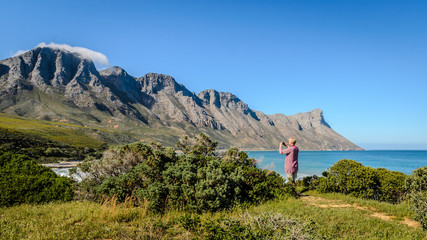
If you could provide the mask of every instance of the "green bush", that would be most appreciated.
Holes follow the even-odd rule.
[[[158,144],[149,145],[139,142],[108,150],[100,160],[86,160],[79,166],[88,176],[78,186],[79,197],[89,199],[100,199],[104,196],[116,196],[120,202],[133,195],[140,201],[149,201],[149,210],[160,213],[169,208],[188,210],[196,212],[218,211],[229,208],[237,204],[246,204],[264,201],[284,193],[284,180],[276,173],[256,168],[255,160],[248,158],[247,154],[234,148],[229,150],[223,158],[215,156],[214,152],[216,143],[211,141],[208,137],[203,134],[191,141],[188,137],[180,140],[178,144],[184,153],[178,156],[172,148],[165,148]]]
[[[201,220],[199,215],[193,215],[188,213],[186,214],[180,218],[179,217],[179,221],[182,227],[191,232],[196,231],[200,228],[201,224]]]
[[[427,167],[423,167],[415,170],[413,172],[405,181],[405,189],[409,192],[410,206],[411,210],[415,211],[415,215],[414,219],[420,222],[424,230],[427,230]]]
[[[400,201],[405,193],[403,186],[406,178],[406,175],[400,172],[392,171],[382,168],[376,169],[364,166],[360,163],[352,160],[343,159],[334,164],[326,173],[321,175],[326,176],[312,182],[311,185],[321,192],[337,192],[367,199],[371,199],[393,203],[396,203]]]
[[[23,203],[43,203],[57,200],[64,201],[72,200],[73,196],[73,191],[71,185],[71,180],[65,177],[58,176],[50,169],[36,163],[27,156],[26,155],[16,154],[9,152],[0,152],[0,187],[1,191],[0,200],[0,206],[10,206]]]
[[[404,173],[396,171],[390,171],[386,169],[382,168],[376,169],[380,184],[379,191],[380,195],[376,196],[376,200],[378,200],[392,203],[396,203],[400,202],[402,198],[405,193],[404,184],[407,177]]]
[[[302,182],[302,186],[306,189],[313,190],[317,188],[318,188],[318,183],[319,177],[316,175],[311,176],[303,177]]]
[[[215,153],[215,149],[218,144],[217,142],[213,141],[206,135],[202,133],[197,136],[192,139],[191,139],[187,136],[184,137],[180,139],[177,143],[177,147],[186,154],[191,153],[195,154],[196,155],[211,156]]]
[[[375,192],[378,185],[379,181],[375,173],[375,170],[369,167],[365,167],[360,163],[353,160],[348,160],[344,159],[339,161],[332,166],[329,170],[327,177],[321,180],[319,185],[318,190],[322,192],[337,192],[345,194],[350,194],[359,197],[370,198],[374,198]]]

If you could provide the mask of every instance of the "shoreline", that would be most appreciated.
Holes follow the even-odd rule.
[[[45,166],[51,168],[70,168],[77,167],[77,165],[82,161],[62,161],[58,163],[51,163],[41,164],[39,165]]]

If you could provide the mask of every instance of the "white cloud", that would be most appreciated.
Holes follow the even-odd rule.
[[[20,55],[28,51],[29,50],[18,50],[14,55],[13,53],[13,57]]]
[[[45,42],[41,42],[35,47],[48,47],[54,49],[60,49],[75,53],[81,56],[82,57],[93,61],[98,68],[103,68],[111,66],[109,62],[107,57],[103,54],[86,48],[80,47],[75,47],[65,44],[59,44],[51,42],[52,43],[46,44]],[[18,50],[13,56],[14,56],[20,55],[30,50]]]

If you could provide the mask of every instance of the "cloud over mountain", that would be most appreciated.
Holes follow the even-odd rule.
[[[51,42],[52,43],[46,44],[45,42],[41,42],[35,47],[47,47],[53,49],[59,49],[68,51],[74,53],[78,54],[81,57],[93,61],[97,68],[104,68],[112,66],[109,62],[107,57],[103,54],[86,48],[80,47],[75,47],[65,44],[59,44]],[[30,50],[19,50],[12,56],[18,56]]]

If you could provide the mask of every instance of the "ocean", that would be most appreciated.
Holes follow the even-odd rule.
[[[402,172],[408,175],[412,174],[412,171],[421,167],[427,166],[427,151],[423,150],[368,150],[366,151],[300,151],[299,156],[299,168],[298,177],[299,179],[306,176],[316,175],[321,176],[321,173],[326,170],[339,160],[344,159],[351,159],[361,163],[365,166],[376,168],[385,168],[389,170]],[[280,175],[285,176],[284,167],[285,155],[280,155],[278,151],[247,151],[249,157],[254,158],[258,161],[257,167],[264,169],[270,169],[279,173]]]

